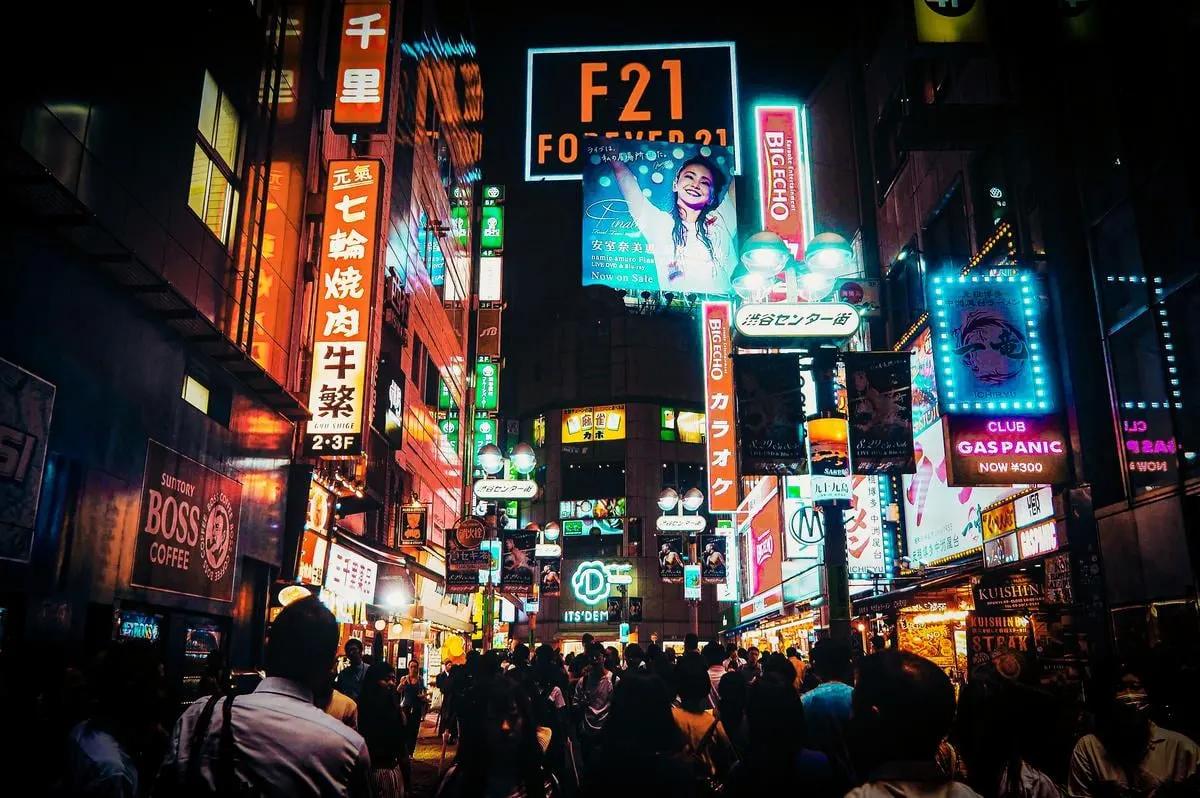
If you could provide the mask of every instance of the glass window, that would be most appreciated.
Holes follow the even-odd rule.
[[[1137,224],[1130,203],[1124,202],[1107,214],[1093,227],[1092,234],[1094,266],[1099,281],[1104,325],[1109,330],[1132,317],[1147,306],[1149,299],[1148,285],[1141,255]]]
[[[201,412],[207,414],[209,407],[210,392],[208,387],[191,375],[186,375],[183,386],[182,398]]]
[[[240,119],[229,98],[221,93],[211,74],[206,71],[197,126],[197,141],[194,154],[188,198],[188,205],[213,233],[227,246],[231,243],[233,222],[238,199],[236,171],[240,138]]]

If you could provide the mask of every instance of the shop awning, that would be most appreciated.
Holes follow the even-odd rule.
[[[929,591],[952,586],[958,584],[980,570],[980,566],[974,563],[970,563],[922,580],[913,584],[887,592],[852,600],[853,614],[890,613],[896,612],[901,609],[921,603]]]

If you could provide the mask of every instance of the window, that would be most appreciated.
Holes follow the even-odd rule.
[[[185,376],[182,394],[182,398],[201,412],[207,415],[209,410],[210,392],[207,386],[190,374]]]
[[[425,378],[423,386],[423,399],[426,405],[430,407],[437,407],[439,398],[439,387],[441,383],[441,375],[434,361],[426,351],[425,372]]]
[[[240,119],[229,98],[221,92],[211,74],[205,71],[188,202],[189,207],[227,247],[230,242],[238,200],[236,167],[238,162],[240,135]]]
[[[229,426],[232,403],[232,392],[211,380],[203,373],[203,369],[193,370],[190,366],[184,377],[181,394],[183,400],[210,418],[224,426]]]

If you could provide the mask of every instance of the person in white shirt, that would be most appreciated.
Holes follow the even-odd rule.
[[[223,698],[202,699],[189,706],[178,722],[155,788],[155,795],[232,793],[238,783],[251,786],[268,796],[320,795],[370,796],[370,760],[363,736],[314,705],[314,694],[326,683],[334,667],[339,633],[334,615],[314,596],[287,605],[272,625],[267,650],[267,676],[252,694]]]
[[[653,252],[659,291],[723,294],[729,291],[729,279],[736,261],[732,202],[724,202],[730,179],[718,164],[699,154],[683,162],[675,173],[672,184],[672,207],[665,211],[657,207],[644,195],[637,179],[624,162],[615,159],[612,164],[619,188],[629,207],[629,212]]]

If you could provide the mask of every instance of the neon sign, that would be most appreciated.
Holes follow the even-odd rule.
[[[1052,484],[1069,480],[1069,453],[1064,432],[1057,416],[1000,416],[954,415],[946,418],[949,446],[948,468],[949,484],[959,486],[1029,484]]]
[[[807,111],[803,106],[792,105],[761,105],[754,108],[759,186],[760,219],[762,229],[778,234],[787,244],[794,257],[800,257],[814,227],[811,194],[811,161],[807,125]]]
[[[607,563],[596,560],[582,562],[577,568],[570,579],[572,593],[577,600],[586,605],[595,606],[606,600],[613,585],[621,586],[632,584],[632,563],[611,562]]]

